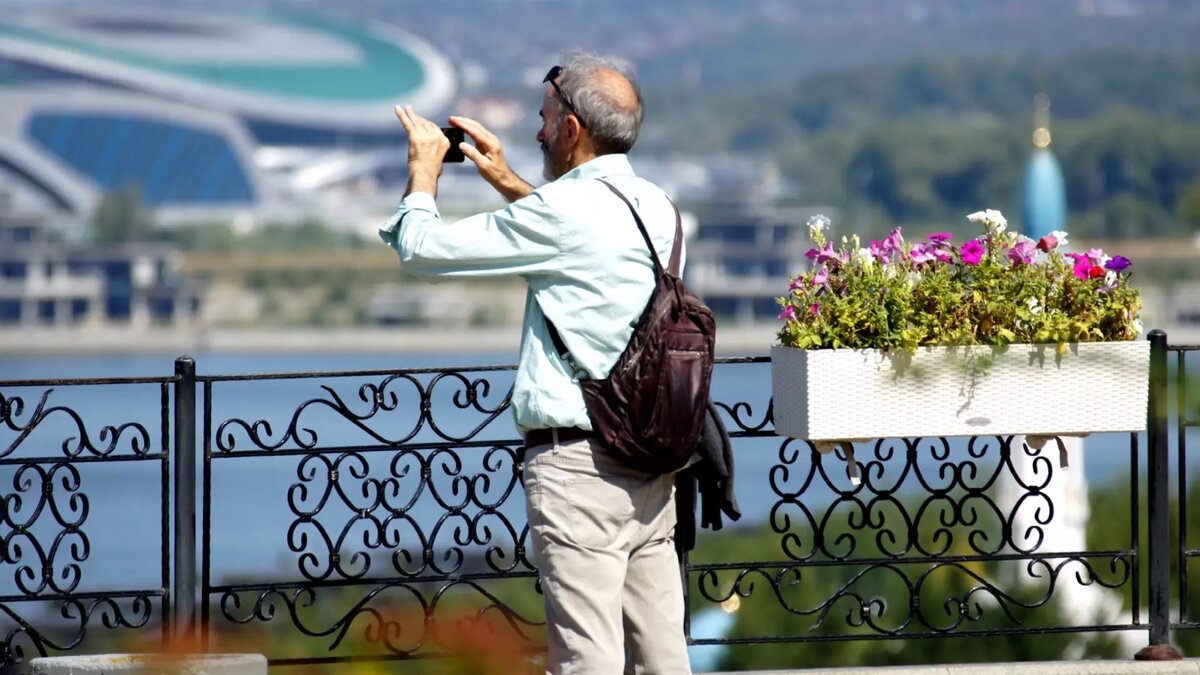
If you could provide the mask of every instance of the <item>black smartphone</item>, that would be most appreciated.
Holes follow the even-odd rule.
[[[443,161],[446,163],[464,163],[465,157],[459,146],[465,139],[465,135],[463,130],[456,127],[445,127],[441,129],[443,133],[450,142],[450,146],[445,155]]]

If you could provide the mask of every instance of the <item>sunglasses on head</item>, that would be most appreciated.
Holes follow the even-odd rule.
[[[581,127],[587,129],[586,124],[583,118],[576,109],[572,102],[562,90],[556,80],[561,75],[563,68],[559,65],[555,65],[549,71],[542,82],[551,84],[559,96],[571,113],[575,115],[579,122]]]

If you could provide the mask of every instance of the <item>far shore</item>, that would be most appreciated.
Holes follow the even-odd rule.
[[[180,355],[202,353],[350,353],[511,354],[516,361],[521,330],[519,326],[490,327],[393,327],[335,328],[313,327],[238,329],[232,328],[204,328],[176,329],[168,328],[136,329],[124,328],[0,329],[0,356],[43,355],[163,354]],[[766,356],[776,341],[777,323],[724,326],[718,327],[717,348],[719,356]],[[1200,345],[1200,326],[1172,326],[1165,329],[1172,345]]]
[[[0,355],[172,354],[215,353],[466,353],[511,354],[515,363],[518,351],[521,328],[515,325],[490,327],[394,327],[333,328],[313,327],[238,329],[232,328],[154,328],[141,330],[125,328],[0,329]],[[747,326],[719,327],[717,349],[722,356],[756,356],[769,354],[778,327],[772,323]]]

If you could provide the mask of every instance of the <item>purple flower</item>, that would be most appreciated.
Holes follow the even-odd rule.
[[[805,257],[811,261],[815,259],[819,253],[819,250],[816,248],[811,248],[806,252]]]
[[[1036,258],[1035,248],[1033,242],[1028,240],[1021,240],[1008,251],[1008,258],[1015,264],[1031,264],[1035,262]]]
[[[828,270],[823,267],[814,274],[812,281],[812,285],[817,286],[824,285],[828,279]]]
[[[961,256],[964,263],[970,265],[978,265],[985,251],[983,244],[977,239],[973,239],[963,244],[961,251]]]
[[[803,279],[803,275],[796,277],[789,286],[789,291],[795,291],[803,287],[804,283]]]
[[[785,321],[792,320],[795,318],[795,311],[794,307],[789,305],[780,312],[777,319]]]
[[[819,304],[815,303],[809,307],[810,314],[814,317],[818,315],[819,311]]]
[[[953,255],[950,251],[943,249],[940,249],[933,251],[933,255],[938,262],[945,263],[949,263],[953,261]]]
[[[883,244],[886,251],[891,252],[898,251],[902,249],[903,239],[901,233],[901,228],[898,227],[894,229],[884,241]]]
[[[881,263],[885,263],[889,262],[889,252],[886,245],[886,240],[882,242],[871,239],[869,248],[869,252],[872,258],[873,258]]]
[[[943,245],[953,238],[952,234],[944,232],[929,234],[928,239],[936,245]]]
[[[935,250],[932,245],[923,243],[916,243],[911,250],[910,258],[912,262],[919,265],[935,261],[937,257],[935,254]]]
[[[1093,265],[1100,265],[1104,257],[1103,249],[1097,248],[1091,248],[1086,253],[1086,257],[1091,261]]]
[[[815,263],[824,264],[833,261],[841,261],[837,253],[834,249],[832,243],[827,242],[823,248],[815,255]]]
[[[1132,262],[1124,256],[1115,255],[1103,266],[1111,271],[1120,272],[1126,269],[1132,265]]]

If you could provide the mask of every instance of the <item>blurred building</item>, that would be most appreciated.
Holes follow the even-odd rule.
[[[63,229],[44,210],[20,204],[12,193],[0,187],[0,328],[15,327],[93,325],[109,324],[142,327],[152,324],[167,325],[187,325],[198,318],[201,307],[201,290],[198,284],[178,274],[178,254],[171,247],[155,244],[129,244],[106,246],[72,244],[67,241]]]
[[[382,150],[403,150],[403,134],[391,108],[401,102],[430,115],[441,112],[456,93],[456,75],[449,61],[422,40],[387,25],[346,25],[308,17],[269,14],[235,15],[145,7],[71,9],[55,5],[54,10],[8,9],[0,19],[0,176],[54,208],[79,216],[90,212],[102,194],[135,183],[161,220],[198,219],[249,212],[263,216],[337,214],[337,205],[323,200],[322,190],[361,190],[381,168],[376,156]]]

